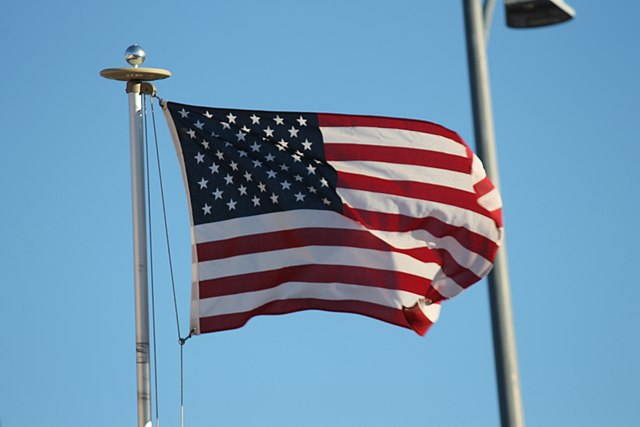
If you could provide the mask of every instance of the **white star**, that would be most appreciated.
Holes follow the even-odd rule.
[[[221,199],[222,199],[222,197],[223,191],[222,191],[218,188],[216,188],[216,191],[212,192],[213,197],[214,195],[214,200]]]
[[[224,159],[224,155],[221,151],[217,150],[215,154],[218,158],[219,160],[223,160]]]
[[[234,210],[235,210],[235,205],[236,207],[237,202],[236,202],[232,199],[230,199],[230,200],[227,204],[229,211]]]
[[[231,175],[227,174],[224,178],[225,182],[226,180],[227,185],[232,184],[233,182],[233,177]]]
[[[272,193],[272,195],[270,197],[271,200],[273,204],[274,204],[278,203],[278,199],[279,195],[278,197],[275,193]]]
[[[205,149],[209,149],[210,146],[208,141],[204,139],[203,140],[201,143],[201,144]]]
[[[295,175],[294,177],[295,181],[300,182],[304,181],[303,180],[303,177],[299,175]]]
[[[212,207],[207,204],[205,204],[202,209],[203,209],[205,215],[207,214],[211,214],[211,209]]]
[[[221,135],[216,134],[215,131],[211,133],[211,136],[217,138]]]
[[[259,152],[261,145],[254,141],[253,145],[250,146],[253,152]]]
[[[288,142],[286,141],[282,138],[281,137],[280,141],[277,142],[277,144],[283,146],[284,148],[288,148]]]
[[[236,136],[238,141],[244,141],[246,136],[244,132],[241,131],[243,130],[239,130],[237,134],[234,135]]]
[[[327,198],[323,198],[322,200],[323,204],[328,205],[332,204],[331,203]]]
[[[267,127],[264,131],[267,137],[273,137],[273,134],[274,130],[272,130],[268,125]]]
[[[284,119],[282,119],[278,114],[273,120],[275,121],[277,125],[283,125],[284,123]]]
[[[324,177],[320,179],[321,186],[324,187],[328,187],[328,183]]]
[[[305,140],[302,144],[304,148],[304,150],[311,150],[312,148],[312,143],[307,140],[309,139],[305,139]]]
[[[317,189],[314,187],[313,186],[309,186],[308,189],[311,193],[315,194],[317,193]]]
[[[241,195],[247,195],[247,187],[243,186],[245,185],[240,185],[238,189]]]
[[[300,125],[301,126],[307,126],[307,119],[305,119],[301,116],[297,119],[296,120]]]
[[[230,113],[226,116],[228,119],[229,123],[235,123],[235,118],[236,120],[237,116],[235,116],[231,113]]]
[[[250,133],[250,129],[247,127],[245,126],[247,125],[243,125],[243,128],[242,126],[241,130],[246,133]]]
[[[260,206],[260,198],[259,198],[256,196],[255,196],[250,200],[252,200],[254,207]]]
[[[182,110],[178,112],[181,116],[181,118],[187,118],[187,117],[189,113],[190,112],[186,111],[183,107]]]
[[[287,131],[290,133],[290,137],[297,137],[299,130],[295,128],[293,126]]]
[[[197,121],[195,124],[194,122],[194,126],[201,130],[203,129],[204,123],[203,123],[198,120]]]
[[[230,167],[235,171],[239,170],[238,169],[238,165],[235,161],[231,161],[229,164]]]
[[[294,195],[296,199],[296,201],[302,202],[306,196],[300,192],[299,192]]]
[[[285,164],[281,164],[280,167],[281,170],[284,171],[288,171],[289,169],[289,167]]]
[[[254,160],[252,161],[254,168],[257,168],[262,167],[262,162],[258,160]]]
[[[211,170],[211,174],[218,173],[219,171],[219,165],[215,164],[217,163],[212,163],[212,165],[208,168]]]
[[[204,155],[200,153],[197,153],[199,154],[193,157],[197,160],[197,163],[201,163],[204,162]]]
[[[230,129],[230,127],[229,123],[225,122],[221,122],[221,124],[224,130],[225,129]]]
[[[266,192],[266,185],[264,183],[260,182],[258,185],[258,189],[259,188],[261,192]]]
[[[282,186],[282,190],[289,190],[292,184],[285,180],[279,184]]]
[[[308,165],[306,169],[307,169],[309,175],[315,175],[316,168],[314,166],[310,165]]]
[[[189,129],[187,132],[188,135],[193,139],[195,139],[196,135],[195,131],[193,129]]]
[[[209,119],[210,119],[214,116],[208,111],[209,110],[205,111],[204,116],[208,118]]]
[[[247,152],[243,150],[239,150],[239,156],[240,158],[245,157],[247,156]]]
[[[269,155],[268,153],[266,157],[265,155],[265,159],[270,162],[275,160],[275,156],[272,155],[274,154],[269,153]]]
[[[268,170],[270,171],[267,171],[268,178],[276,178],[276,172],[272,170]]]
[[[294,163],[297,162],[301,162],[301,157],[296,151],[296,153],[292,155],[292,157],[294,161]]]
[[[260,117],[259,117],[254,114],[250,117],[252,124],[259,124],[260,122]]]
[[[252,177],[251,172],[250,174],[247,170],[243,176],[245,177],[245,178],[247,182],[248,182],[252,181]]]
[[[200,185],[200,189],[206,188],[208,183],[208,180],[206,180],[203,178],[197,183]]]

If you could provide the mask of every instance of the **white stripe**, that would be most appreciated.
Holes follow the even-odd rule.
[[[196,243],[215,241],[245,236],[304,228],[355,229],[361,230],[365,229],[362,225],[334,211],[314,210],[293,210],[232,219],[213,223],[200,224],[195,226],[195,235]]]
[[[450,298],[462,292],[464,289],[454,281],[445,275],[443,271],[440,269],[432,280],[431,286],[435,289],[442,295],[447,298]]]
[[[442,136],[422,132],[406,130],[371,127],[320,127],[325,144],[350,144],[371,145],[419,149],[440,152],[459,156],[463,157],[467,157],[466,147],[458,142]]]
[[[377,161],[331,161],[330,164],[339,172],[353,173],[366,176],[396,181],[410,181],[431,184],[453,188],[473,193],[474,189],[469,174],[437,168],[414,165],[390,163]]]
[[[423,314],[428,319],[433,323],[437,321],[440,315],[441,307],[439,303],[427,304],[424,301],[424,299],[420,299],[418,302],[418,306]]]
[[[309,246],[298,248],[294,248],[240,255],[222,259],[204,261],[198,264],[199,277],[201,281],[245,274],[275,270],[286,267],[306,265],[351,266],[403,272],[425,278],[432,279],[441,268],[438,264],[430,262],[423,262],[407,255],[393,252],[358,248],[323,246]]]
[[[333,301],[341,301],[346,300],[367,302],[397,309],[413,306],[421,296],[410,292],[365,286],[340,283],[325,283],[287,282],[276,287],[264,290],[204,299],[200,301],[200,316],[204,317],[246,312],[256,309],[272,301],[295,299],[315,299]]]
[[[484,208],[491,212],[501,208],[502,206],[502,201],[498,191],[495,187],[494,189],[484,195],[478,199],[478,204]]]
[[[384,194],[360,190],[338,188],[338,192],[344,203],[354,208],[391,214],[401,214],[416,218],[434,217],[451,225],[465,227],[495,242],[499,241],[501,236],[493,219],[472,211],[451,205],[394,195]]]
[[[472,178],[472,181],[474,185],[483,180],[486,176],[486,172],[480,159],[473,153],[472,166],[471,174]]]

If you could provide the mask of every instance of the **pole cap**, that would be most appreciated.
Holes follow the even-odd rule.
[[[155,68],[138,68],[146,60],[146,53],[139,45],[135,44],[128,47],[125,52],[125,59],[133,68],[111,68],[105,69],[100,72],[101,76],[108,79],[123,81],[140,81],[138,82],[160,80],[170,77],[172,73],[167,70]]]

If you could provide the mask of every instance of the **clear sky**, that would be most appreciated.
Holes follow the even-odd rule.
[[[461,1],[142,1],[87,2],[65,0],[54,2],[6,1],[0,14],[0,45],[3,55],[0,83],[0,361],[0,426],[5,427],[136,425],[134,319],[128,118],[125,85],[100,78],[100,69],[126,66],[122,52],[134,42],[147,50],[146,66],[170,69],[174,76],[157,84],[160,96],[176,102],[234,108],[351,113],[417,118],[434,121],[457,131],[470,145],[474,144]],[[528,426],[640,426],[640,371],[638,253],[640,205],[638,186],[640,61],[638,53],[640,2],[573,1],[577,19],[559,26],[530,30],[507,29],[499,0],[488,46],[515,322],[525,415]],[[254,318],[243,329],[195,337],[185,345],[185,422],[189,426],[497,426],[499,419],[486,280],[444,304],[440,320],[423,339],[407,330],[355,315],[315,312]],[[160,424],[176,426],[179,421],[179,351],[159,211],[154,209]],[[188,329],[191,260],[186,198],[165,119],[157,114],[182,333]]]

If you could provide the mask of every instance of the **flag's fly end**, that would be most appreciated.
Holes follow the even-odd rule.
[[[440,303],[432,303],[429,299],[422,298],[416,302],[412,307],[403,307],[403,313],[407,322],[416,333],[421,336],[424,336],[430,327],[438,320],[440,312]]]

